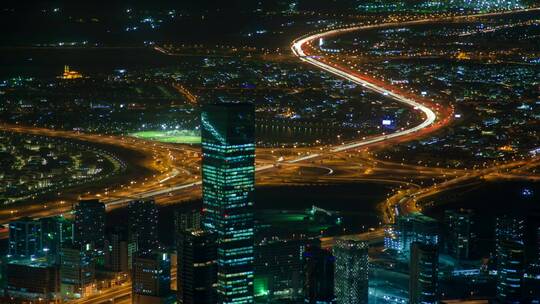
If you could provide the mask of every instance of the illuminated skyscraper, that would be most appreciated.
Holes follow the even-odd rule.
[[[158,237],[157,233],[158,225],[158,210],[154,200],[137,200],[129,202],[128,206],[129,240],[137,245],[136,247],[139,254],[148,254],[158,247]]]
[[[105,205],[97,200],[91,199],[93,200],[81,200],[74,208],[75,215],[74,230],[74,244],[80,247],[84,247],[88,250],[90,249],[103,248],[105,237]]]
[[[369,273],[368,248],[368,243],[363,241],[345,240],[338,240],[333,250],[336,259],[335,274],[335,293],[338,304],[368,304],[368,277]]]
[[[525,268],[525,248],[524,243],[525,239],[526,223],[525,218],[521,216],[511,215],[506,214],[497,217],[495,229],[497,277],[497,299],[502,303],[521,303],[523,288],[523,276]]]
[[[202,137],[202,149],[203,207],[204,217],[203,222],[205,229],[216,233],[218,245],[217,281],[218,303],[253,303],[253,261],[254,257],[253,218],[254,169],[255,153],[254,130],[254,106],[250,104],[215,104],[205,106],[201,115]]]
[[[498,245],[497,258],[497,299],[502,303],[521,303],[522,296],[523,279],[525,256],[525,249],[523,243],[521,242],[509,239],[505,239],[500,241]]]
[[[410,255],[409,299],[411,304],[421,304],[438,303],[438,261],[439,253],[437,245],[429,244],[418,242],[414,242],[411,244]]]

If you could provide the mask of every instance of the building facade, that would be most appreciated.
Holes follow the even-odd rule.
[[[203,224],[205,229],[216,233],[218,246],[217,271],[217,281],[218,303],[253,303],[253,290],[254,229],[253,216],[255,169],[254,108],[253,104],[215,104],[205,106],[201,115],[202,139],[202,152]]]
[[[63,244],[73,244],[73,221],[65,218],[62,215],[40,219],[42,230],[42,248],[43,254],[47,256],[50,260],[54,260],[56,263],[60,263],[59,257]]]
[[[420,242],[414,242],[411,244],[409,288],[409,303],[414,304],[420,304],[439,303],[438,277],[439,253],[438,245],[422,243]]]
[[[11,222],[9,225],[9,246],[8,253],[10,258],[18,259],[27,258],[34,256],[39,255],[42,248],[42,231],[41,222],[27,218],[24,218],[17,221]]]
[[[385,248],[404,254],[407,257],[410,253],[411,243],[418,242],[428,244],[439,244],[439,233],[440,235],[439,223],[433,218],[424,215],[421,213],[417,212],[401,216],[398,216],[395,225],[388,227],[386,231],[385,242]]]
[[[462,210],[446,210],[444,219],[445,229],[445,240],[444,240],[446,252],[453,257],[459,260],[470,258],[471,251],[475,238],[473,231],[473,226],[474,222],[472,210]]]
[[[363,241],[343,240],[338,240],[333,250],[336,259],[335,274],[335,292],[337,303],[344,304],[368,304],[368,280],[369,274],[368,243]]]
[[[45,302],[46,303],[60,303],[60,279],[58,267],[44,259],[38,260],[29,258],[22,260],[15,260],[11,261],[7,264],[6,275],[7,273],[6,296],[17,299],[35,301],[35,303]]]
[[[217,302],[217,295],[215,289],[215,285],[217,281],[217,257],[216,238],[214,233],[197,230],[186,230],[179,234],[177,243],[178,245],[177,253],[178,267],[177,274],[178,278],[177,282],[178,302],[185,304],[212,304]]]
[[[116,229],[108,234],[105,242],[104,255],[104,262],[106,269],[114,272],[121,273],[129,273],[131,269],[131,261],[134,254],[134,247],[136,246],[131,246],[132,243],[129,242],[126,231],[121,229]]]
[[[82,248],[91,249],[103,248],[105,237],[105,205],[98,200],[93,199],[91,200],[80,200],[75,206],[74,211],[75,215],[74,228],[74,244]]]
[[[321,247],[319,239],[281,239],[277,237],[272,237],[259,240],[255,247],[255,275],[254,290],[256,298],[269,302],[280,300],[289,301],[293,301],[303,299],[304,295],[303,288],[304,283],[303,270],[303,256],[306,247],[313,246]]]
[[[325,250],[318,247],[309,247],[304,254],[304,273],[305,277],[304,282],[304,303],[315,304],[333,304],[337,303],[334,291],[335,258],[329,250]]]
[[[62,297],[66,299],[72,299],[84,297],[92,294],[95,290],[95,260],[92,252],[82,249],[78,246],[67,246],[62,248],[61,253],[60,276],[60,280]]]
[[[498,245],[497,258],[497,298],[500,303],[522,303],[521,301],[523,297],[523,276],[525,268],[525,248],[523,243],[510,239],[500,240]]]
[[[163,304],[173,302],[175,297],[171,294],[170,287],[171,283],[170,266],[170,256],[166,253],[154,253],[152,254],[146,254],[142,256],[137,256],[133,258],[132,287],[132,303],[137,304]]]
[[[148,254],[158,247],[158,209],[154,200],[137,200],[129,202],[128,208],[129,238],[131,242],[135,243],[139,254]]]

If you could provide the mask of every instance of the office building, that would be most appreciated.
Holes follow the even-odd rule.
[[[368,243],[363,241],[345,240],[338,240],[333,250],[336,259],[335,272],[335,292],[337,303],[344,304],[368,304],[368,281],[369,271],[368,248]]]
[[[74,244],[87,250],[100,249],[103,247],[105,238],[105,205],[98,200],[92,199],[90,200],[81,200],[75,205],[74,212]]]
[[[410,252],[411,243],[418,242],[428,244],[439,244],[439,225],[436,220],[417,212],[401,216],[398,216],[395,224],[386,230],[385,243],[386,248],[408,256]]]
[[[438,262],[439,254],[438,245],[422,243],[420,242],[414,242],[411,244],[410,255],[410,266],[409,289],[409,303],[414,304],[420,304],[439,303],[438,284]]]
[[[158,210],[154,200],[136,200],[128,203],[129,240],[136,244],[138,254],[149,254],[154,250],[158,248],[158,237],[157,233],[158,225]]]
[[[159,304],[172,303],[175,299],[170,290],[171,279],[170,274],[170,256],[166,253],[154,253],[150,254],[145,254],[141,256],[135,256],[133,259],[132,282],[132,304]]]
[[[73,244],[73,221],[69,220],[62,216],[55,216],[40,219],[42,230],[42,252],[52,261],[53,259],[55,263],[60,263],[60,253],[63,244]]]
[[[95,281],[95,261],[92,252],[81,248],[75,245],[76,246],[66,246],[61,249],[60,278],[62,298],[71,299],[85,297],[94,293],[95,289],[94,283]]]
[[[178,235],[177,263],[177,282],[178,302],[185,304],[214,304],[217,300],[217,295],[214,287],[217,281],[217,258],[216,237],[214,233],[197,230],[185,230]]]
[[[9,240],[8,257],[15,259],[22,259],[40,255],[42,247],[41,233],[41,222],[27,218],[22,218],[22,219],[9,223]]]
[[[253,303],[253,249],[254,243],[253,234],[254,174],[255,164],[254,121],[254,106],[250,104],[219,104],[205,106],[201,116],[202,138],[202,154],[203,220],[205,230],[216,232],[218,245],[218,276],[217,281],[218,303]]]
[[[197,209],[195,209],[188,211],[183,211],[177,210],[174,214],[175,232],[182,232],[188,230],[200,230],[202,227],[202,219],[201,210]]]
[[[525,265],[525,249],[523,244],[524,243],[507,238],[499,241],[497,255],[497,300],[501,303],[520,303],[523,296],[523,277]]]
[[[281,300],[289,301],[302,300],[304,296],[303,289],[303,256],[306,247],[313,246],[321,247],[319,239],[282,239],[275,237],[261,239],[255,246],[255,271],[254,292],[256,298],[269,302]]]
[[[129,242],[127,235],[127,232],[119,227],[116,227],[112,232],[108,233],[105,243],[104,252],[104,258],[105,268],[111,271],[116,272],[129,273],[131,269],[131,260],[135,252],[135,245]]]
[[[500,245],[503,241],[510,240],[518,242],[523,243],[525,239],[525,228],[526,222],[524,217],[508,214],[497,216],[495,226],[495,232],[496,254],[499,255],[498,252]]]
[[[445,248],[447,253],[458,260],[466,259],[470,259],[471,249],[475,240],[475,235],[473,231],[473,226],[474,222],[472,210],[459,209],[461,210],[446,210],[444,219],[445,233],[444,232],[445,240]]]
[[[325,250],[314,246],[308,248],[304,254],[304,303],[315,304],[332,304],[337,303],[334,292],[334,284],[335,258],[329,250]]]
[[[8,263],[6,271],[7,277],[7,282],[5,292],[7,297],[23,300],[32,301],[36,303],[59,303],[60,299],[60,278],[58,268],[54,263],[50,263],[44,258],[41,259],[27,258],[20,260],[13,260]]]

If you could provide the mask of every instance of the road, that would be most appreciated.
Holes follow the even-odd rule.
[[[383,96],[417,110],[423,117],[423,122],[408,129],[400,130],[394,133],[380,135],[329,147],[317,147],[294,150],[300,152],[290,154],[299,156],[286,156],[282,162],[268,150],[258,149],[257,154],[258,165],[256,169],[258,173],[276,171],[277,164],[303,166],[318,159],[326,159],[349,151],[368,147],[372,148],[381,147],[390,142],[411,140],[425,135],[445,126],[451,122],[451,109],[443,109],[431,102],[370,77],[349,69],[343,63],[332,62],[320,56],[312,56],[313,50],[311,43],[319,38],[367,29],[420,24],[439,21],[439,18],[413,21],[397,22],[363,26],[355,26],[327,31],[306,36],[294,41],[291,48],[294,54],[301,60],[323,70],[358,84]],[[83,193],[88,197],[96,197],[105,202],[110,209],[122,206],[132,199],[154,198],[167,202],[193,199],[200,196],[199,164],[200,154],[191,148],[171,145],[145,142],[140,140],[115,136],[103,136],[19,126],[2,126],[2,129],[18,132],[66,138],[119,146],[148,154],[144,165],[154,172],[141,180],[133,180],[116,188],[109,187],[102,191]],[[72,207],[62,199],[44,204],[36,204],[14,208],[6,208],[0,212],[3,224],[21,216],[42,217],[68,212]],[[414,168],[403,168],[399,169],[413,175],[436,174],[432,169],[421,168],[416,173]],[[449,17],[453,19],[476,18],[482,16],[502,15],[508,11],[473,16]],[[443,175],[452,175],[451,170],[436,169]],[[374,165],[371,170],[379,170],[380,165]],[[513,178],[507,174],[506,178]]]
[[[115,304],[127,302],[128,303],[132,303],[130,298],[131,294],[131,284],[129,283],[119,287],[113,288],[108,289],[99,294],[95,295],[82,299],[70,301],[67,303],[74,304],[98,304],[107,303],[111,304],[115,303]],[[111,301],[114,299],[120,299],[117,301]],[[128,300],[125,298],[129,298]]]

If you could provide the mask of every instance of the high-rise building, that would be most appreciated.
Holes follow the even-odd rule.
[[[177,265],[177,280],[178,302],[185,304],[212,304],[216,303],[216,297],[215,286],[217,279],[217,257],[216,238],[214,233],[197,230],[185,230],[178,234]]]
[[[105,237],[105,205],[98,200],[94,199],[89,200],[81,200],[75,206],[74,211],[75,215],[74,228],[74,244],[82,248],[89,250],[103,248]]]
[[[271,302],[280,300],[289,301],[303,300],[304,295],[303,290],[303,283],[304,279],[303,274],[303,256],[306,247],[312,246],[316,246],[320,247],[320,239],[281,239],[277,237],[269,237],[261,240],[256,243],[255,250],[255,272],[254,289],[255,297],[264,301]]]
[[[253,292],[254,224],[253,220],[255,156],[254,125],[254,106],[250,104],[215,104],[205,106],[201,116],[202,138],[202,155],[203,219],[205,229],[216,233],[218,245],[218,275],[217,280],[218,303],[253,303]]]
[[[188,230],[200,230],[202,227],[202,217],[200,209],[194,209],[189,211],[183,211],[177,210],[174,215],[175,225],[175,230],[177,233],[182,232]]]
[[[411,244],[410,265],[409,290],[409,303],[414,304],[418,304],[423,303],[427,304],[432,303],[438,303],[439,299],[438,288],[438,262],[439,254],[438,245],[422,243],[420,242],[414,242]]]
[[[368,304],[368,278],[369,274],[368,243],[364,241],[344,240],[338,240],[333,250],[336,259],[335,274],[335,292],[337,303],[344,304]]]
[[[95,262],[93,253],[76,245],[74,246],[66,246],[61,249],[60,277],[61,291],[63,297],[69,299],[84,297],[94,293],[95,269]]]
[[[105,264],[105,268],[111,271],[116,272],[120,272],[127,273],[131,270],[130,265],[131,265],[130,260],[133,258],[134,250],[129,250],[134,247],[130,246],[126,231],[125,231],[118,227],[116,229],[108,234],[105,243],[104,254]]]
[[[446,252],[458,260],[470,258],[471,248],[474,242],[475,236],[472,228],[474,223],[473,214],[472,210],[467,210],[461,209],[459,210],[446,210],[444,219],[445,229],[445,244]]]
[[[59,301],[60,297],[60,284],[58,267],[45,259],[26,258],[21,260],[13,260],[8,263],[6,271],[7,277],[7,282],[5,290],[7,296],[11,298],[19,299],[34,303],[55,303]]]
[[[60,263],[60,253],[63,244],[72,244],[73,240],[73,221],[69,220],[62,216],[55,216],[40,219],[42,230],[42,241],[43,253],[51,260],[55,261],[56,263]]]
[[[159,304],[172,303],[175,299],[170,290],[171,279],[170,274],[170,256],[166,253],[154,253],[150,254],[145,254],[141,256],[137,256],[133,258],[132,289],[132,303],[137,304]]]
[[[138,254],[149,254],[158,247],[158,238],[157,234],[158,224],[158,210],[154,200],[135,200],[128,204],[129,239],[136,244]]]
[[[439,225],[436,220],[417,212],[397,217],[396,224],[386,229],[385,246],[388,249],[403,253],[407,256],[410,252],[411,244],[413,242],[418,242],[428,244],[439,244]]]
[[[533,231],[532,242],[534,245],[532,251],[532,258],[527,258],[528,263],[527,275],[526,273],[524,284],[525,292],[528,303],[540,303],[540,221],[536,220],[531,226]]]
[[[42,248],[41,232],[42,228],[40,222],[29,218],[22,218],[22,219],[9,223],[9,248],[8,250],[9,258],[19,259],[39,255]]]
[[[524,241],[525,232],[525,228],[526,222],[524,217],[513,215],[506,214],[496,217],[495,234],[495,239],[497,243],[506,240],[512,240],[520,242]]]
[[[523,296],[522,292],[523,282],[523,277],[525,265],[525,249],[523,243],[509,238],[499,240],[497,252],[497,299],[502,303],[520,303]]]
[[[304,282],[304,303],[315,304],[332,304],[337,303],[334,292],[334,284],[335,258],[329,250],[322,249],[318,247],[309,247],[304,254],[304,273],[305,277]]]

